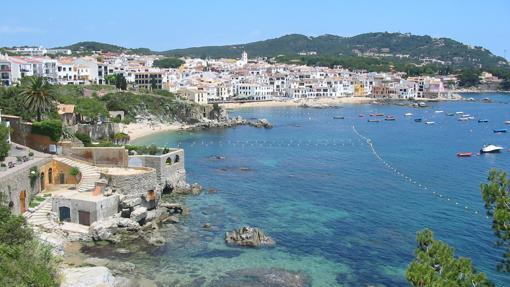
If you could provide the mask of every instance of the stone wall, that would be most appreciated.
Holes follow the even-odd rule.
[[[21,117],[15,116],[2,115],[2,121],[9,122],[12,129],[11,136],[11,141],[31,148],[38,151],[44,152],[48,152],[48,146],[52,144],[56,145],[57,143],[51,140],[48,136],[35,134],[32,134],[32,124],[27,122],[22,121]]]
[[[37,158],[12,169],[8,169],[7,171],[0,172],[0,193],[4,195],[6,203],[11,205],[11,209],[14,213],[19,214],[22,208],[23,203],[26,211],[30,202],[41,190],[40,181],[39,176],[32,188],[29,177],[30,168],[36,166],[40,170],[42,166],[50,162],[51,158]],[[20,200],[20,196],[23,191],[26,195],[24,203]]]
[[[63,177],[63,184],[77,184],[79,183],[77,178],[70,175],[70,172],[72,167],[58,161],[52,160],[50,162],[42,166],[39,170],[40,175],[40,179],[43,180],[42,185],[42,191],[47,187],[52,184],[61,184],[61,177]]]
[[[171,149],[169,153],[161,155],[141,155],[129,156],[129,166],[137,166],[150,167],[156,170],[157,179],[161,187],[169,186],[173,188],[174,187],[179,186],[185,182],[186,178],[184,149]]]
[[[89,200],[77,198],[69,197],[60,197],[56,196],[52,198],[52,211],[59,215],[60,207],[66,207],[70,209],[70,221],[74,223],[79,223],[79,211],[84,211],[90,213],[90,222],[91,224],[96,221],[105,219],[118,213],[119,199],[119,195],[114,195],[106,197],[101,196],[101,197],[93,200]]]
[[[106,166],[127,167],[128,163],[128,154],[127,150],[122,147],[74,147],[70,148],[63,149],[63,155],[83,161],[84,161],[96,166]]]
[[[130,168],[137,171],[129,174],[122,174],[102,173],[101,177],[107,179],[109,185],[115,193],[121,195],[121,201],[138,200],[144,207],[152,208],[161,196],[162,188],[157,180],[156,171],[151,168],[136,167],[138,168]],[[155,196],[155,198],[151,197]]]
[[[94,142],[101,139],[111,139],[116,133],[120,132],[119,124],[115,123],[102,123],[100,124],[93,124],[95,125],[87,124],[78,124],[73,127],[77,132],[84,133],[89,135]]]

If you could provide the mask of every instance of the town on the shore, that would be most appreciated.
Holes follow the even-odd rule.
[[[261,58],[249,59],[247,53],[243,52],[240,59],[216,59],[182,58],[183,64],[175,68],[159,68],[152,64],[164,56],[158,55],[140,55],[98,51],[84,55],[76,54],[68,49],[48,49],[41,47],[18,47],[9,51],[9,55],[0,55],[0,85],[7,86],[16,85],[25,76],[42,76],[51,83],[64,85],[111,84],[112,75],[122,75],[130,89],[141,90],[164,89],[200,104],[231,102],[264,101],[275,100],[357,97],[369,97],[379,99],[451,99],[453,92],[459,89],[459,78],[455,75],[415,76],[411,77],[401,72],[369,72],[362,70],[350,70],[340,67],[333,68],[271,63]],[[478,90],[497,90],[502,80],[488,72],[481,72]]]

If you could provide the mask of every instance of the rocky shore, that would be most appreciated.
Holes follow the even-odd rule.
[[[239,116],[233,118],[227,118],[219,120],[211,120],[205,119],[200,122],[190,126],[188,129],[195,130],[214,128],[229,128],[238,126],[247,125],[258,128],[272,128],[273,126],[267,119],[247,120]]]
[[[225,237],[225,242],[230,245],[233,245],[247,247],[253,247],[272,246],[276,243],[272,238],[268,236],[260,229],[247,226],[228,232],[226,232]]]

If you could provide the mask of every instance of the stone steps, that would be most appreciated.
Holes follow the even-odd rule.
[[[80,170],[81,176],[80,182],[77,185],[77,192],[85,192],[92,191],[95,187],[95,183],[100,177],[100,173],[98,169],[94,166],[78,161],[63,157],[54,157],[54,159],[67,165],[72,167],[76,167]]]

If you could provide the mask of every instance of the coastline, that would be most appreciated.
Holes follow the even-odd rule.
[[[297,107],[303,105],[326,105],[349,104],[361,104],[370,102],[375,100],[374,98],[364,97],[341,97],[339,98],[329,98],[307,99],[283,100],[279,100],[259,101],[255,102],[233,103],[220,103],[219,105],[224,108],[229,109],[241,108],[260,107]]]
[[[184,130],[190,127],[189,125],[176,122],[172,123],[150,122],[139,122],[141,123],[120,124],[121,132],[128,134],[130,138],[130,141],[162,132],[175,131]]]

